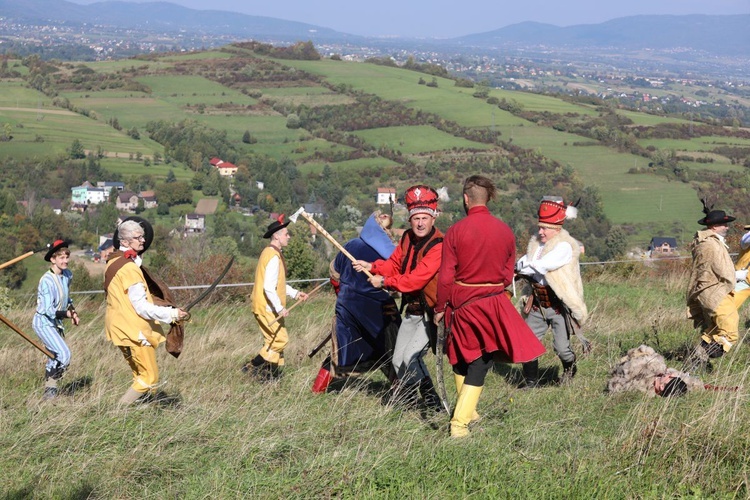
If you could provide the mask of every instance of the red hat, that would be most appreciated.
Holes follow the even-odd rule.
[[[48,245],[48,250],[44,258],[45,261],[50,262],[53,255],[59,250],[63,248],[68,248],[71,242],[72,241],[59,239],[54,241],[53,243]]]
[[[438,203],[438,194],[436,190],[425,185],[416,185],[407,189],[404,196],[407,209],[409,213],[409,218],[416,214],[423,213],[436,217],[438,213],[437,207]]]
[[[561,198],[546,197],[541,201],[538,214],[539,221],[537,226],[554,228],[561,227],[566,219],[574,219],[577,215],[577,208],[573,205],[565,205]]]

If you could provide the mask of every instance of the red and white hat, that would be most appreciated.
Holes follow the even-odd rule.
[[[545,196],[541,201],[538,213],[538,226],[542,227],[555,228],[561,227],[566,219],[572,219],[577,217],[577,208],[573,205],[565,205],[561,197],[555,197]]]
[[[404,196],[407,209],[409,213],[409,218],[416,214],[425,213],[430,215],[435,218],[438,213],[437,206],[439,197],[437,191],[425,185],[416,185],[407,189]]]

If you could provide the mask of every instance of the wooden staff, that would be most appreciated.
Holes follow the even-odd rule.
[[[26,253],[20,256],[10,260],[4,263],[0,264],[0,269],[3,269],[12,265],[33,255],[37,252],[42,250],[43,249],[39,249],[37,250],[33,250]]]
[[[305,212],[304,207],[302,207],[289,218],[291,221],[296,223],[298,216],[302,216],[308,223],[314,227],[339,250],[343,254],[353,263],[357,263],[357,259],[353,256],[332,236],[309,214]],[[369,278],[373,277],[372,273],[367,270],[363,269],[363,271]]]
[[[36,341],[31,338],[21,330],[7,318],[0,314],[0,320],[6,325],[14,331],[21,336],[35,347],[44,354],[51,359],[55,360],[57,356]]]
[[[323,287],[329,283],[329,281],[325,281],[320,284],[308,293],[308,298]],[[300,304],[305,301],[296,301],[294,304],[287,308],[287,312],[289,312]],[[283,316],[279,314],[273,321],[269,323],[269,327],[279,321]]]

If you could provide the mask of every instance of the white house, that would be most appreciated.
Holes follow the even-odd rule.
[[[185,216],[184,235],[203,233],[205,230],[205,215],[192,213],[194,214],[186,214]]]
[[[378,188],[376,202],[379,205],[388,205],[391,203],[395,203],[397,199],[396,194],[395,188]]]
[[[86,180],[82,185],[71,188],[72,195],[71,200],[73,204],[83,205],[96,204],[107,201],[109,194],[109,189],[101,187],[94,187]]]

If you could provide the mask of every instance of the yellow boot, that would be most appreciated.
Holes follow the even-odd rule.
[[[454,379],[457,393],[460,394],[462,388],[465,380],[465,376],[459,375],[454,373]],[[481,416],[474,410],[471,417],[470,424],[481,420]]]
[[[476,409],[477,403],[483,389],[483,386],[474,386],[463,384],[459,394],[457,404],[452,418],[450,422],[450,433],[452,437],[464,437],[468,436],[469,432],[468,426]]]

